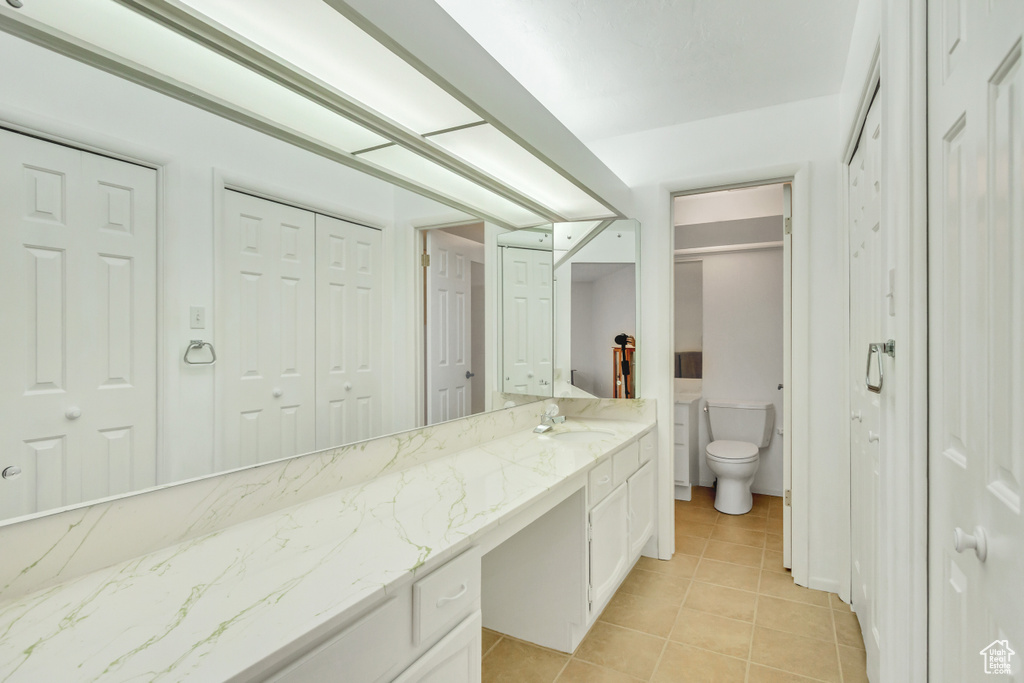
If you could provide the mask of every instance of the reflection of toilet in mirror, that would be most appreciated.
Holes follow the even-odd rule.
[[[759,466],[760,450],[769,446],[774,424],[774,405],[769,402],[749,402],[729,400],[708,400],[704,408],[707,418],[709,441],[706,451],[706,462],[717,478],[717,488],[714,508],[723,513],[736,515],[748,513],[752,507],[751,485]]]

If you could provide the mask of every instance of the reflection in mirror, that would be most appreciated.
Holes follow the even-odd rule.
[[[0,351],[6,360],[0,367],[0,521],[299,454],[418,426],[417,389],[404,379],[415,373],[415,340],[407,333],[417,309],[410,274],[391,265],[414,258],[414,226],[480,221],[474,217],[338,163],[333,157],[287,142],[319,135],[307,102],[295,102],[289,136],[267,134],[275,120],[257,117],[247,122],[214,113],[17,37],[1,24],[0,48],[10,61],[26,67],[0,71],[0,266],[5,294],[0,305]]]
[[[501,268],[501,337],[502,380],[501,389],[502,393],[549,397],[553,395],[553,232],[550,226],[504,233],[498,237]]]
[[[555,224],[555,245],[566,247],[557,262],[554,275],[556,308],[555,395],[609,398],[635,398],[637,394],[636,378],[638,311],[637,301],[639,224],[634,219],[600,222]]]

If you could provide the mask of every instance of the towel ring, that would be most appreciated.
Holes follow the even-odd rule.
[[[191,340],[187,348],[183,357],[185,363],[193,365],[211,365],[215,363],[217,358],[213,345],[209,342],[201,340]],[[190,355],[193,350],[202,349],[207,346],[210,351],[211,359],[206,361],[196,361],[190,359]]]

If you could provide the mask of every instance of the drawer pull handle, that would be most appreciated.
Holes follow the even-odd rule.
[[[468,587],[467,583],[462,583],[459,591],[455,595],[447,597],[442,597],[437,600],[436,607],[441,608],[445,603],[457,600],[467,593]]]
[[[612,480],[610,476],[607,475],[603,477],[596,483],[599,485],[604,485],[608,484]]]

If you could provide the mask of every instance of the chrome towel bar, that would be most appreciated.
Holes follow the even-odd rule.
[[[209,342],[201,340],[191,340],[184,354],[183,359],[185,363],[193,365],[211,365],[215,363],[217,358],[213,345]],[[202,349],[208,346],[210,353],[210,360],[201,361],[191,360],[190,355],[192,351]]]

